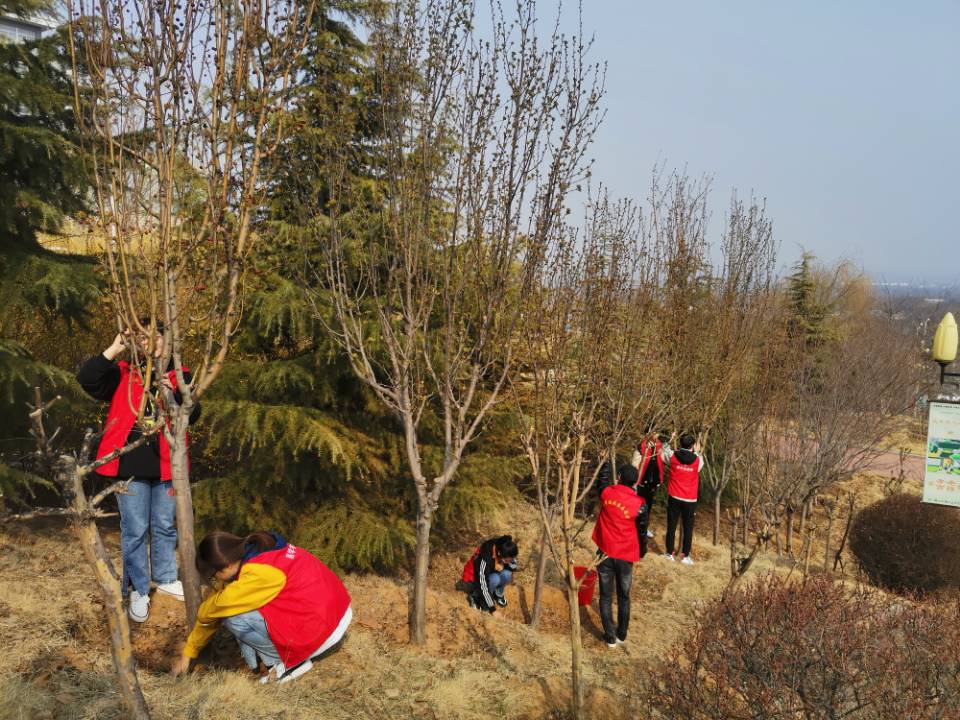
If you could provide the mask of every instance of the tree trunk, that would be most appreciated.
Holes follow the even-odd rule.
[[[802,505],[800,521],[799,528],[799,532],[801,535],[804,533],[809,512],[811,502],[808,498]]]
[[[410,643],[417,645],[424,645],[426,641],[426,609],[430,552],[430,533],[432,522],[432,511],[418,505],[417,528],[415,555],[415,566],[409,614]]]
[[[829,572],[830,545],[831,543],[832,529],[835,513],[832,507],[829,512],[825,537],[824,560],[824,572]]]
[[[573,572],[573,564],[568,561],[567,572],[567,581],[568,601],[570,617],[571,666],[572,714],[574,720],[584,720],[584,694],[582,670],[582,648],[578,593]]]
[[[848,505],[847,519],[842,537],[838,548],[834,555],[833,571],[836,572],[838,565],[842,567],[842,556],[853,521],[855,505],[855,496],[851,495]]]
[[[717,493],[714,498],[714,515],[713,538],[713,545],[717,546],[719,542],[721,519],[720,515],[721,513],[721,503],[720,492]]]
[[[75,514],[74,529],[87,560],[94,572],[104,604],[109,628],[112,655],[122,701],[129,717],[135,720],[149,720],[149,712],[136,673],[136,663],[133,655],[128,618],[122,603],[119,578],[104,547],[95,522],[91,516],[82,484],[83,477],[73,457],[62,456],[59,472],[63,473],[61,487],[72,489],[71,503]]]
[[[530,625],[534,630],[538,629],[542,611],[542,597],[549,551],[547,541],[547,530],[545,527],[542,532],[539,549],[539,557],[535,579],[533,603],[532,602]]]
[[[182,405],[174,417],[172,430],[173,440],[170,450],[170,459],[172,486],[175,494],[179,563],[179,574],[183,585],[187,628],[192,628],[195,622],[201,599],[199,574],[196,565],[196,544],[194,530],[194,517],[190,484],[187,439],[187,432],[191,408]]]
[[[792,506],[788,506],[786,510],[787,518],[786,541],[785,546],[788,557],[792,558],[794,557],[793,548],[793,542],[794,520],[795,513]]]

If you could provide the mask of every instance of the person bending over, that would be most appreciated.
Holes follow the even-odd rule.
[[[640,534],[646,526],[643,517],[645,513],[645,499],[636,492],[639,474],[636,467],[626,463],[618,471],[618,484],[607,486],[601,494],[601,506],[592,537],[600,552],[606,556],[597,567],[600,590],[599,608],[605,641],[610,649],[626,641],[630,618],[630,591],[632,583],[633,563],[640,560]],[[614,586],[616,590],[618,610],[616,627],[613,622],[612,609]]]
[[[459,588],[466,593],[470,606],[491,613],[495,612],[497,607],[505,607],[507,603],[504,593],[505,586],[511,582],[513,573],[517,570],[518,545],[509,534],[486,541],[479,546],[464,566]]]
[[[302,548],[292,545],[277,533],[255,532],[245,538],[217,530],[204,537],[198,548],[197,567],[203,577],[218,583],[199,607],[197,619],[180,656],[172,662],[171,673],[175,676],[185,673],[221,623],[237,638],[242,657],[252,670],[258,671],[258,660],[271,670],[260,682],[287,682],[310,670],[314,659],[338,643],[343,637],[352,619],[351,597],[341,580],[316,557]]]

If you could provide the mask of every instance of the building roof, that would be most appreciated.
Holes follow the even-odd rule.
[[[6,20],[40,30],[46,30],[51,29],[49,25],[15,15],[4,13],[0,13],[0,20]]]

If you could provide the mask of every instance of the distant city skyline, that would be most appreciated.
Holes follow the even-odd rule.
[[[652,169],[657,163],[712,177],[712,239],[717,242],[732,189],[764,198],[781,248],[779,266],[786,272],[805,248],[827,263],[844,257],[860,266],[876,281],[955,284],[960,276],[960,234],[957,223],[960,158],[960,1],[932,0],[919,4],[858,0],[843,2],[774,3],[762,0],[655,2],[647,0],[584,0],[582,29],[595,37],[592,59],[607,62],[606,119],[594,143],[595,174],[615,195],[643,199],[647,194]],[[576,6],[564,2],[562,26],[568,33],[576,30]],[[540,0],[541,30],[554,20],[557,5]]]

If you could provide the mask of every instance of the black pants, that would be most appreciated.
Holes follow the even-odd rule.
[[[673,555],[675,545],[675,536],[678,520],[682,520],[681,545],[681,551],[684,556],[689,556],[691,551],[696,501],[684,501],[668,496],[667,503],[667,518],[666,553]]]
[[[637,526],[641,553],[641,558],[645,556],[648,544],[647,531],[648,531],[654,496],[656,492],[656,488],[646,488],[640,487],[636,493],[645,500],[642,516],[638,516]]]
[[[615,639],[626,640],[630,617],[630,593],[632,582],[633,563],[627,561],[611,558],[605,558],[597,567],[600,589],[599,607],[601,620],[603,626],[604,640],[608,643],[613,643]],[[617,623],[615,628],[612,613],[612,606],[614,587],[616,587],[617,601]]]

